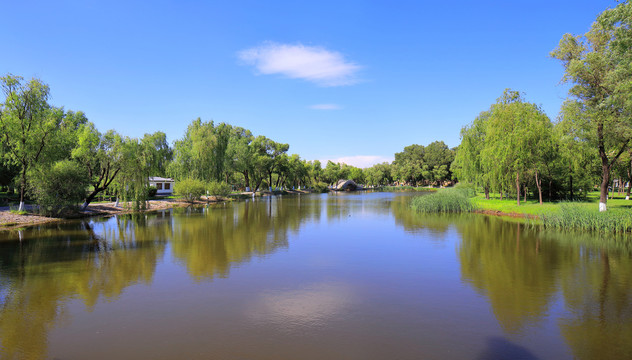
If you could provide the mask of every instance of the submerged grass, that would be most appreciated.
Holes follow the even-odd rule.
[[[418,196],[411,201],[411,206],[416,212],[431,213],[450,213],[471,212],[475,210],[475,206],[469,197],[470,193],[468,189],[453,188],[449,188],[427,195]]]
[[[570,229],[575,229],[588,231],[609,232],[623,233],[626,232],[632,232],[632,214],[629,210],[623,209],[611,209],[605,212],[599,212],[595,209],[590,209],[578,204],[562,203],[557,213],[542,214],[540,218],[545,228],[561,229],[565,230]]]

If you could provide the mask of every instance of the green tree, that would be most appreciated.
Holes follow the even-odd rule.
[[[311,163],[310,172],[310,176],[314,182],[314,183],[318,183],[321,182],[323,175],[323,171],[321,163],[319,160],[315,160]]]
[[[226,158],[226,167],[232,171],[242,174],[244,178],[244,184],[246,191],[250,191],[250,178],[254,168],[255,156],[254,147],[251,145],[254,138],[252,134],[249,130],[239,127],[233,127],[227,147]]]
[[[340,176],[341,167],[339,163],[335,163],[330,160],[329,160],[323,170],[323,175],[325,182],[326,182],[330,185],[334,184],[335,183],[342,178]]]
[[[451,164],[454,160],[455,152],[451,149],[442,141],[434,141],[424,148],[424,165],[426,166],[425,171],[426,173],[425,178],[430,181],[438,184],[450,178],[451,174],[449,170]]]
[[[49,216],[60,216],[69,211],[80,203],[84,199],[86,188],[89,184],[89,180],[84,167],[77,163],[69,160],[61,160],[49,166],[45,165],[32,169],[34,176],[30,176],[29,187],[29,191],[39,206],[40,213]]]
[[[213,121],[203,123],[199,117],[189,125],[183,138],[175,142],[173,152],[173,161],[168,168],[168,173],[177,179],[189,177],[193,177],[204,181],[225,179],[226,175],[227,152],[231,135],[231,126],[224,123],[215,126]]]
[[[569,93],[573,100],[565,102],[565,107],[573,106],[579,115],[575,119],[578,128],[583,129],[585,137],[581,139],[590,143],[592,148],[597,150],[601,163],[601,176],[599,210],[606,211],[607,196],[610,174],[613,165],[626,149],[632,137],[632,100],[629,95],[632,91],[632,17],[632,3],[626,1],[601,13],[586,34],[578,36],[565,34],[551,56],[561,61],[565,70],[563,81],[573,83]]]
[[[149,168],[149,173],[153,176],[166,176],[166,170],[169,163],[173,158],[173,152],[168,143],[164,132],[159,131],[152,134],[145,134],[141,140],[142,145],[145,147],[144,151],[148,154],[146,166]]]
[[[466,126],[461,129],[461,142],[456,152],[452,168],[459,180],[465,181],[483,187],[486,199],[489,199],[490,186],[489,173],[485,170],[481,161],[481,153],[485,146],[486,142],[486,137],[487,121],[491,114],[488,110],[480,113],[470,125]]]
[[[85,210],[98,194],[107,190],[113,182],[121,170],[124,164],[123,153],[123,138],[113,130],[111,130],[104,134],[100,133],[96,128],[93,123],[86,123],[78,131],[78,139],[76,148],[72,152],[72,157],[85,166],[92,189],[85,198],[81,210]]]
[[[201,197],[206,191],[206,186],[202,180],[191,178],[184,178],[186,179],[181,179],[175,183],[174,187],[174,191],[176,195],[182,196],[187,202],[193,202]]]
[[[27,173],[32,166],[39,163],[49,142],[58,130],[63,116],[63,110],[52,107],[47,103],[49,92],[49,87],[38,79],[32,79],[26,83],[22,77],[9,74],[0,78],[0,86],[5,97],[4,102],[0,104],[0,137],[6,151],[5,156],[8,161],[20,167],[20,202],[19,209],[24,211],[24,202],[27,185]]]
[[[541,188],[539,176],[543,162],[543,155],[551,144],[550,140],[552,129],[552,124],[544,112],[536,105],[524,102],[520,93],[507,89],[490,110],[490,116],[487,121],[485,137],[485,145],[481,152],[481,162],[485,171],[489,172],[492,185],[496,184],[501,190],[510,187],[511,176],[515,175],[516,196],[518,205],[520,205],[521,185],[521,174],[523,183],[526,172],[534,172],[541,198]]]

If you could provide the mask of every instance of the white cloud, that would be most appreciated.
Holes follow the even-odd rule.
[[[344,59],[343,55],[337,52],[328,50],[322,47],[313,46],[280,44],[269,42],[260,46],[247,49],[239,52],[238,57],[248,65],[252,65],[262,74],[280,74],[292,78],[307,80],[322,86],[339,86],[350,85],[358,82],[357,73],[361,67]]]
[[[317,104],[309,106],[310,109],[321,110],[338,110],[342,108],[342,107],[336,104]]]
[[[265,292],[256,297],[254,302],[248,306],[247,314],[259,321],[279,323],[288,330],[293,330],[297,327],[320,325],[327,321],[335,320],[339,314],[354,302],[355,295],[348,284],[338,283],[323,282],[310,285],[306,287],[293,290],[283,290]]]
[[[323,159],[319,160],[324,168],[329,160],[335,163],[345,163],[345,164],[361,168],[367,168],[377,164],[385,162],[390,162],[394,161],[392,157],[377,156],[369,155],[359,155],[355,156],[347,156],[335,158]]]

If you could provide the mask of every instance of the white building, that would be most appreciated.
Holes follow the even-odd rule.
[[[172,178],[153,177],[149,177],[149,185],[157,188],[157,195],[173,195],[173,187],[175,182]]]

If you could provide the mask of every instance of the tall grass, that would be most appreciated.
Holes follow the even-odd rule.
[[[470,192],[469,189],[449,188],[428,195],[424,195],[416,197],[411,201],[411,206],[416,212],[431,213],[450,213],[471,212],[475,210],[476,208],[469,197]]]
[[[540,215],[540,218],[545,228],[561,229],[565,230],[572,229],[590,231],[623,233],[626,232],[632,232],[632,212],[625,209],[612,209],[605,212],[599,212],[594,209],[590,209],[574,204],[564,203],[560,205],[560,212]]]

